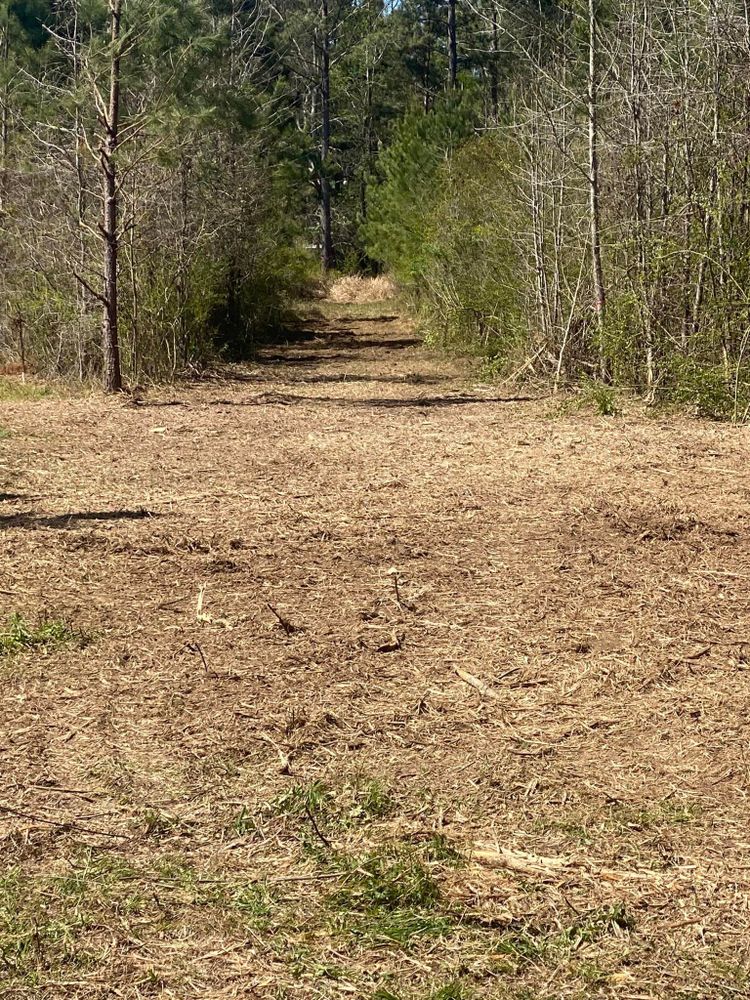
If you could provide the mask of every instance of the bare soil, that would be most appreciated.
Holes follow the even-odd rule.
[[[288,344],[206,380],[123,400],[90,396],[3,402],[0,421],[0,592],[5,622],[18,613],[31,628],[50,620],[70,629],[61,639],[0,654],[0,996],[11,998],[441,998],[733,998],[750,996],[750,472],[747,430],[633,408],[617,419],[509,394],[426,350],[387,304],[318,316]]]

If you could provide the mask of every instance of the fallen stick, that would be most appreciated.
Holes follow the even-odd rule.
[[[0,813],[35,822],[69,830],[75,830],[82,833],[126,840],[132,839],[128,835],[81,826],[73,821],[59,821],[47,819],[36,815],[13,809],[13,808],[0,804]]]
[[[459,678],[469,685],[473,687],[484,697],[496,700],[500,700],[500,696],[491,688],[481,680],[475,676],[459,667],[455,667],[455,671]]]
[[[552,875],[561,873],[570,867],[570,861],[565,858],[542,857],[518,851],[514,851],[504,848],[499,849],[476,844],[475,849],[471,851],[471,856],[474,860],[488,865],[527,875]]]

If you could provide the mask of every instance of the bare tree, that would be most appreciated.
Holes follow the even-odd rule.
[[[116,392],[122,390],[122,380],[119,345],[118,320],[119,213],[117,164],[116,157],[119,139],[121,80],[121,23],[124,0],[111,0],[110,9],[111,43],[109,97],[106,107],[101,109],[102,115],[103,134],[100,149],[100,162],[103,202],[102,233],[104,248],[104,276],[102,341],[104,365],[103,377],[105,391]]]
[[[588,0],[588,94],[587,98],[588,122],[590,240],[591,247],[594,306],[599,336],[600,376],[606,380],[609,376],[604,341],[606,297],[602,261],[600,189],[599,150],[599,62],[598,39],[598,0]]]
[[[330,270],[334,264],[334,250],[332,230],[330,171],[331,116],[330,65],[330,48],[331,44],[328,0],[321,0],[320,17],[320,85],[321,107],[320,170],[319,183],[320,199],[321,249],[321,261],[324,271]]]
[[[449,84],[452,89],[457,87],[458,65],[457,23],[456,21],[456,0],[448,0],[448,52],[449,74]]]

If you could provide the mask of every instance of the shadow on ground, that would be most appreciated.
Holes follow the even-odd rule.
[[[26,512],[13,515],[0,515],[0,528],[18,527],[27,528],[38,528],[43,527],[61,529],[72,527],[81,522],[96,521],[135,520],[159,517],[163,515],[144,509],[121,509],[109,511],[83,511],[60,515],[45,515]]]
[[[315,395],[303,396],[273,392],[268,392],[249,399],[218,398],[207,401],[206,405],[225,406],[247,406],[309,404],[321,404],[355,408],[418,408],[444,408],[461,405],[531,402],[539,398],[530,396],[495,397],[471,396],[390,397],[346,398]]]

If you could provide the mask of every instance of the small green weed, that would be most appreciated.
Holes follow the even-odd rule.
[[[466,988],[458,981],[453,981],[439,988],[430,995],[430,1000],[468,1000],[469,994]]]
[[[436,833],[430,839],[427,843],[425,852],[428,860],[434,862],[441,862],[453,867],[457,867],[465,863],[465,857],[458,849],[444,834]]]
[[[247,924],[255,929],[261,929],[267,926],[272,912],[273,904],[273,898],[267,886],[260,883],[253,883],[237,888],[232,892],[231,899],[232,906],[237,910]]]
[[[591,380],[584,384],[582,391],[582,396],[585,403],[592,406],[599,415],[610,417],[620,416],[621,410],[615,389],[599,381]]]
[[[514,960],[515,964],[557,962],[573,953],[582,946],[599,940],[619,930],[633,930],[634,920],[622,904],[618,903],[611,907],[582,914],[574,923],[560,931],[548,933],[532,928],[503,937],[496,947],[496,952]]]
[[[181,824],[179,819],[163,812],[157,809],[145,809],[143,815],[146,836],[158,838],[165,836],[178,830]]]
[[[405,948],[414,936],[440,936],[448,933],[453,925],[452,919],[436,910],[440,900],[439,887],[418,853],[412,848],[396,845],[386,845],[366,854],[347,857],[338,855],[331,860],[331,870],[340,873],[342,880],[340,887],[328,896],[327,904],[336,913],[331,922],[332,931],[345,933],[375,941],[387,940]]]
[[[609,818],[609,824],[620,831],[633,830],[647,830],[666,825],[680,825],[694,821],[698,816],[698,809],[694,804],[667,799],[662,801],[642,806],[618,803],[611,807]]]
[[[245,837],[259,829],[257,823],[244,804],[228,828],[228,831],[238,837]]]
[[[610,907],[593,911],[582,915],[574,924],[562,931],[559,936],[560,940],[574,950],[581,945],[598,940],[604,936],[617,930],[633,930],[636,923],[623,904],[617,903]]]
[[[353,800],[352,806],[349,813],[349,817],[354,820],[365,819],[379,819],[392,814],[395,809],[395,803],[392,795],[388,788],[381,782],[377,780],[371,780],[350,789]]]
[[[156,874],[165,881],[173,883],[177,886],[184,888],[190,888],[196,885],[198,877],[197,872],[188,860],[178,854],[168,854],[159,859],[155,867]]]
[[[295,785],[270,805],[270,815],[280,815],[307,822],[311,814],[324,830],[345,830],[362,823],[384,818],[394,812],[396,803],[389,789],[382,781],[358,779],[335,789],[320,780],[307,785]]]
[[[18,614],[13,614],[0,632],[0,656],[6,656],[29,650],[42,648],[46,651],[74,641],[81,648],[90,642],[90,638],[80,630],[74,630],[63,620],[44,619],[34,626]]]
[[[337,858],[334,863],[343,876],[343,886],[329,898],[334,905],[352,910],[379,909],[392,911],[405,908],[428,908],[434,906],[440,895],[438,885],[415,851],[406,847],[386,846],[365,855]]]
[[[333,792],[324,782],[316,781],[308,785],[295,785],[271,804],[270,811],[272,815],[284,815],[292,817],[303,817],[308,811],[321,816],[326,814],[334,800]]]

